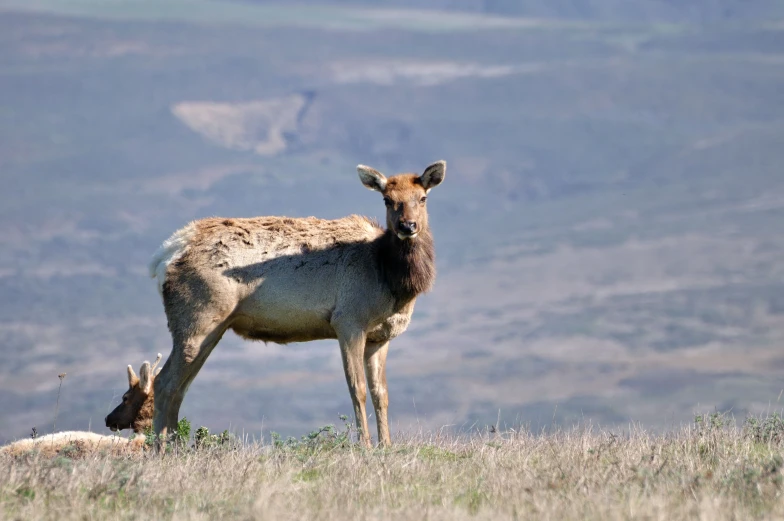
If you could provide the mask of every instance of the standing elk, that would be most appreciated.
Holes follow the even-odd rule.
[[[155,253],[149,265],[150,275],[157,280],[173,341],[172,351],[154,383],[155,404],[154,431],[162,440],[176,428],[180,406],[189,387],[217,343],[229,328],[244,338],[282,344],[322,339],[338,339],[360,439],[369,448],[371,444],[365,409],[367,380],[377,419],[379,444],[390,445],[387,409],[386,361],[389,341],[407,330],[417,296],[431,288],[436,275],[433,239],[428,224],[426,201],[428,192],[444,180],[447,163],[439,161],[428,166],[421,175],[406,173],[387,178],[372,168],[360,164],[357,169],[364,187],[381,193],[386,207],[386,231],[369,218],[355,215],[333,220],[275,217],[235,218],[208,218],[194,221],[174,233]]]

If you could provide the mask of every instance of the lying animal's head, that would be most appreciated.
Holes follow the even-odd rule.
[[[439,161],[427,167],[421,175],[411,174],[402,174],[387,178],[382,174],[374,169],[360,164],[357,168],[362,183],[369,189],[380,192],[383,196],[387,211],[387,228],[401,240],[413,240],[422,232],[428,230],[428,216],[426,206],[427,195],[431,189],[438,185],[445,179],[446,161]]]
[[[134,372],[131,365],[127,366],[129,388],[124,394],[121,402],[105,419],[106,426],[114,431],[132,428],[134,432],[141,433],[152,426],[154,410],[154,400],[153,383],[161,368],[156,369],[161,359],[160,352],[153,366],[147,360],[142,364],[138,377]]]

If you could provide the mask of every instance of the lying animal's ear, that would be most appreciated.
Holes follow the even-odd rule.
[[[139,381],[139,380],[134,371],[131,365],[128,365],[127,367],[129,386],[131,388],[135,386]]]
[[[157,353],[157,356],[155,361],[152,365],[150,370],[155,371],[162,358],[162,354],[161,353]],[[157,371],[155,374],[157,375]],[[161,369],[157,370],[160,371],[160,370]]]
[[[385,176],[373,168],[363,165],[358,165],[357,170],[361,181],[366,188],[379,192],[383,192],[386,187],[387,181]]]
[[[152,389],[153,378],[152,374],[152,370],[149,362],[145,361],[140,368],[139,385],[142,392],[149,394]]]
[[[428,166],[420,177],[420,182],[427,192],[428,191],[443,182],[445,177],[446,165],[446,161],[440,160]]]

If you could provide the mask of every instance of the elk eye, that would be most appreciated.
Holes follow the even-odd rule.
[[[384,204],[388,207],[390,207],[392,205],[392,201],[390,198],[386,197],[384,197]]]
[[[428,197],[424,196],[420,199],[420,203],[424,204],[426,202],[427,198]]]

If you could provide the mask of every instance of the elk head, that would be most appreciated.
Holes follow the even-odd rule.
[[[438,161],[427,167],[422,175],[410,174],[402,174],[387,178],[377,170],[361,164],[357,168],[362,184],[369,189],[380,192],[383,196],[387,211],[387,229],[392,232],[401,240],[414,240],[421,233],[428,230],[428,218],[426,206],[427,195],[432,188],[438,185],[445,179],[446,161]]]
[[[106,426],[114,431],[132,428],[134,432],[139,433],[152,426],[152,422],[154,411],[154,402],[153,381],[162,368],[156,369],[162,357],[159,352],[153,366],[147,360],[141,365],[139,376],[135,374],[131,365],[127,366],[129,389],[123,394],[122,401],[105,419]]]

